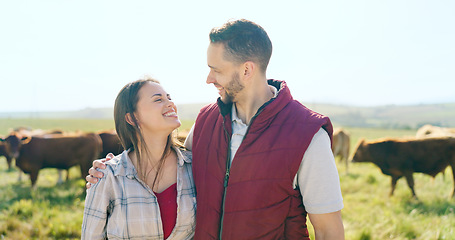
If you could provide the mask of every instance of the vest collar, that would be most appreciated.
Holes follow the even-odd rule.
[[[239,122],[237,123],[246,125],[245,124],[238,116],[236,112],[236,104],[232,104],[231,117],[232,115],[232,122]],[[278,93],[278,89],[274,86],[273,85],[269,85],[269,87],[274,95],[272,98],[272,99],[277,97]]]
[[[268,79],[268,84],[278,89],[277,97],[271,99],[259,108],[257,115],[260,113],[261,118],[254,121],[258,122],[267,121],[277,115],[289,102],[293,100],[292,96],[288,87],[285,81],[276,80],[272,79]]]
[[[268,79],[267,81],[270,86],[276,88],[277,90],[274,97],[265,103],[259,108],[257,113],[256,114],[256,115],[260,113],[266,106],[272,103],[276,99],[280,99],[281,104],[272,104],[275,105],[273,106],[279,108],[277,109],[271,109],[272,111],[270,114],[274,115],[275,114],[281,110],[291,99],[292,101],[292,97],[285,81],[276,80],[272,79]],[[220,97],[217,99],[217,103],[219,107],[221,115],[224,117],[229,114],[232,113],[233,104],[232,102],[228,103],[227,104],[222,101]]]

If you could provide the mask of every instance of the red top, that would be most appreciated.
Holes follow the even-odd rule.
[[[164,239],[167,239],[170,235],[176,223],[177,213],[177,192],[176,183],[165,190],[163,192],[159,193],[154,192],[158,202],[160,210],[163,228],[164,234]]]

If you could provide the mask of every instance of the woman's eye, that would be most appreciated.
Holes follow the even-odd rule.
[[[155,102],[161,102],[163,100],[160,98],[158,99],[156,99]]]

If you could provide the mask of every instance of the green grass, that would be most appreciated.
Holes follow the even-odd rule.
[[[439,174],[434,180],[429,176],[421,174],[414,174],[415,182],[415,189],[420,201],[412,198],[411,193],[404,179],[399,179],[394,196],[389,197],[390,187],[390,177],[383,175],[375,165],[368,163],[349,164],[349,174],[345,174],[345,166],[337,161],[345,207],[342,211],[346,239],[351,240],[399,239],[454,239],[455,233],[455,201],[449,198],[453,187],[451,168],[446,169],[445,175]],[[0,238],[11,239],[80,239],[80,228],[82,220],[85,192],[84,187],[85,181],[81,179],[78,167],[70,168],[70,181],[61,185],[56,185],[57,173],[56,169],[45,169],[40,171],[36,190],[30,190],[30,180],[26,176],[22,182],[17,182],[18,170],[8,172],[5,159],[0,157]],[[388,137],[413,136],[416,132],[412,130],[399,130],[347,128],[351,135],[351,143],[352,149],[360,138],[373,139]],[[109,121],[81,120],[54,120],[61,125],[63,130],[80,130],[85,131],[109,129]],[[49,120],[42,122],[35,120],[28,123],[33,127],[45,129],[55,129]],[[192,121],[183,121],[181,129],[186,130],[191,127]],[[15,121],[20,124],[6,126],[10,128],[24,125],[27,120]],[[0,133],[5,133],[4,124],[0,119]],[[310,223],[310,234],[315,237]]]
[[[453,188],[452,173],[448,167],[444,174],[439,174],[433,180],[430,176],[419,173],[414,174],[416,194],[420,197],[418,201],[413,198],[404,178],[399,180],[393,197],[389,197],[391,178],[381,173],[380,169],[371,163],[349,163],[349,174],[345,174],[345,166],[337,161],[345,207],[342,211],[346,239],[358,240],[369,239],[454,239],[455,233],[455,199],[450,198]],[[346,128],[351,134],[351,153],[359,138],[364,138],[368,140],[386,137],[404,137],[416,135],[414,130],[396,130],[376,129]]]
[[[30,181],[28,177],[23,178],[22,182],[17,182],[18,171],[16,168],[8,173],[5,160],[1,159],[0,166],[0,235],[8,239],[76,239],[80,238],[80,227],[82,223],[82,217],[83,212],[85,195],[85,181],[80,178],[80,172],[78,167],[70,168],[70,180],[60,185],[56,185],[57,177],[57,173],[56,169],[44,169],[40,171],[36,189],[32,190]]]

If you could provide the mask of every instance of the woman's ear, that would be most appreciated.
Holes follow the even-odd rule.
[[[132,126],[134,126],[132,127],[136,126],[135,121],[134,123],[133,117],[130,113],[126,113],[125,118],[126,122]]]

